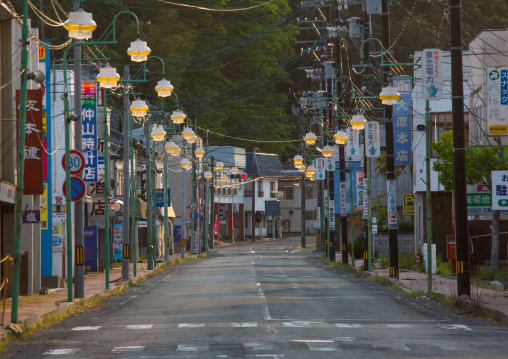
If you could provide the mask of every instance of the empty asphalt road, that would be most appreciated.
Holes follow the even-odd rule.
[[[325,266],[321,260],[321,254],[299,249],[299,238],[281,240],[251,243],[213,250],[210,257],[169,267],[153,278],[105,301],[103,305],[85,313],[75,315],[36,333],[29,339],[8,344],[1,358],[233,358],[303,358],[508,358],[508,327],[490,324],[486,321],[457,314],[455,310],[425,298],[414,298],[379,283]]]

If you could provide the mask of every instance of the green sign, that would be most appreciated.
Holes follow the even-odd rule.
[[[492,213],[492,206],[491,193],[467,193],[467,211],[468,215],[473,215],[488,214]]]

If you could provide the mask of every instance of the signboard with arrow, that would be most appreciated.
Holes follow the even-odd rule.
[[[316,170],[315,175],[315,179],[318,180],[324,180],[325,178],[325,163],[324,158],[319,158],[315,160],[315,168]]]
[[[380,153],[380,130],[379,123],[374,121],[368,121],[365,126],[366,148],[366,157],[379,157]]]

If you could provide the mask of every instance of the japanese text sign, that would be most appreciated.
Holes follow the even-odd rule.
[[[491,171],[492,179],[492,210],[508,210],[508,171]]]
[[[467,193],[467,215],[477,215],[488,214],[492,213],[492,198],[491,193]]]
[[[85,159],[85,167],[83,177],[84,182],[97,182],[97,172],[98,156],[97,149],[98,145],[97,134],[97,122],[96,89],[96,81],[82,81],[81,91],[82,93],[82,139],[83,155]]]
[[[43,129],[42,118],[42,101],[43,95],[42,90],[27,90],[26,113],[25,137],[24,184],[23,195],[39,195],[43,194],[43,183],[44,153],[42,134]],[[19,101],[20,91],[16,89],[16,112],[18,120],[19,118],[19,109],[20,105]]]
[[[389,229],[397,229],[397,218],[396,195],[396,180],[387,180],[387,204],[388,226]]]
[[[366,157],[379,157],[380,153],[380,130],[379,123],[374,121],[368,121],[365,126],[366,146]]]
[[[442,54],[440,49],[426,49],[422,51],[422,92],[425,100],[440,100],[443,95],[443,83]]]
[[[359,130],[353,129],[352,127],[348,127],[347,130],[347,134],[348,142],[347,140],[345,155],[347,160],[348,160],[350,156],[353,161],[360,161],[362,156],[359,139]]]
[[[499,68],[487,68],[487,104],[486,108],[487,112],[487,121],[488,135],[493,136],[508,135],[508,124],[505,122],[508,121],[508,67],[501,67]]]
[[[411,96],[410,85],[409,87],[409,91],[403,91],[406,87],[405,82],[410,82],[411,80],[407,79],[403,80],[399,79],[397,82],[397,89],[401,96],[398,102],[393,107],[393,115],[394,159],[395,165],[410,165],[412,161],[412,119]]]

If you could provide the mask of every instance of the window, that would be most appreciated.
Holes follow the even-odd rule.
[[[263,184],[263,182],[262,181],[258,181],[258,197],[264,197]]]
[[[305,188],[305,198],[308,199],[315,199],[314,187],[310,186],[306,187]]]
[[[255,185],[255,181],[252,181],[250,185],[246,186],[245,187],[244,193],[244,197],[252,197],[253,195],[253,188]]]
[[[276,183],[275,181],[270,181],[270,198],[277,198]]]
[[[284,187],[282,188],[284,192],[284,199],[287,200],[293,200],[294,198],[294,187],[290,186],[291,187]]]
[[[315,220],[315,211],[305,211],[305,220]]]

